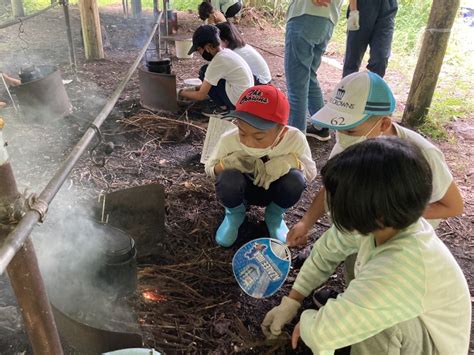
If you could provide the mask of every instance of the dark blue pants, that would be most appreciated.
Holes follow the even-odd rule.
[[[254,185],[252,179],[247,175],[235,169],[227,169],[217,176],[216,187],[216,193],[219,199],[225,207],[232,208],[236,207],[243,203],[249,205],[266,206],[272,202],[285,209],[291,207],[298,201],[306,187],[306,183],[303,173],[297,169],[291,169],[288,173],[272,183],[268,190]]]
[[[233,110],[235,109],[235,105],[231,102],[225,90],[226,80],[222,79],[218,81],[217,86],[212,86],[208,94],[215,104],[219,106],[226,106],[228,109]],[[203,82],[208,65],[206,64],[200,68],[199,73],[199,77]]]
[[[226,18],[231,18],[237,15],[242,8],[242,3],[239,1],[228,8],[225,14],[224,14]]]
[[[357,31],[348,31],[343,71],[343,77],[355,72],[358,72],[364,55],[369,45],[370,47],[370,54],[367,69],[383,77],[385,74],[391,52],[391,46],[395,23],[395,17],[398,9],[397,0],[358,0],[357,5],[360,17],[360,29]]]

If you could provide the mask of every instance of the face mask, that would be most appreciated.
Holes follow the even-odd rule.
[[[207,61],[211,61],[213,59],[213,55],[206,50],[204,50],[202,54],[203,59]]]
[[[284,130],[285,129],[281,129],[274,141],[269,147],[263,148],[255,148],[249,147],[244,144],[241,141],[240,144],[243,150],[250,156],[257,158],[261,158],[268,155],[272,150],[278,141]]]
[[[343,134],[338,131],[336,133],[336,142],[344,149],[348,148],[348,147],[364,141],[367,139],[370,134],[378,125],[382,120],[379,120],[365,135],[361,136],[352,136],[345,134]],[[381,135],[383,134],[382,132]]]

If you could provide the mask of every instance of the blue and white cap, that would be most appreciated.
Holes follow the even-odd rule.
[[[315,125],[338,130],[346,130],[358,126],[372,116],[376,116],[391,115],[395,109],[395,99],[391,90],[385,81],[378,75],[372,72],[366,71],[351,74],[342,79],[332,93],[326,105],[311,117],[310,121]]]

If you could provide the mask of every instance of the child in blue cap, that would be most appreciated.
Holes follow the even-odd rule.
[[[368,71],[364,71],[346,76],[338,84],[324,107],[311,117],[311,121],[316,125],[336,130],[336,142],[330,155],[330,159],[350,146],[368,139],[380,136],[394,136],[412,142],[421,149],[433,172],[433,190],[428,204],[422,216],[436,228],[441,219],[459,215],[463,212],[463,202],[461,194],[445,161],[443,153],[434,145],[419,134],[392,121],[391,116],[395,109],[395,100],[391,90],[385,81],[377,74]],[[325,191],[323,187],[317,194],[305,215],[288,233],[288,244],[292,246],[306,243],[309,230],[316,221],[325,214]]]

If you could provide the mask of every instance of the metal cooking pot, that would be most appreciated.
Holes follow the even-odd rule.
[[[22,84],[33,81],[39,79],[43,76],[41,74],[40,69],[33,65],[29,66],[21,69],[19,75]]]
[[[150,72],[166,74],[171,74],[171,62],[170,58],[161,58],[154,57],[147,59],[146,64],[147,67]]]
[[[102,249],[103,259],[101,266],[98,272],[98,280],[104,288],[109,289],[118,296],[126,296],[134,293],[137,287],[137,272],[136,255],[137,253],[134,240],[125,232],[109,225],[99,224],[98,229],[99,234],[98,237],[103,239]]]

